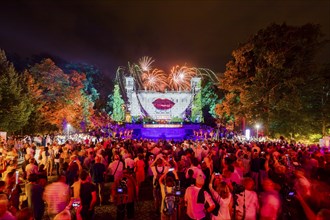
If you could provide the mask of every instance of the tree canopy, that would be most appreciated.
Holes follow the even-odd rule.
[[[318,50],[326,43],[318,25],[308,24],[299,27],[294,26],[273,24],[261,30],[246,42],[242,44],[232,52],[233,59],[227,63],[225,73],[221,80],[220,88],[225,91],[225,97],[222,103],[217,106],[217,114],[221,117],[232,115],[235,120],[246,120],[248,124],[253,125],[258,122],[263,124],[263,127],[266,134],[274,135],[277,133],[293,136],[297,133],[305,134],[304,133],[320,131],[321,125],[313,120],[316,118],[321,119],[320,111],[324,111],[325,105],[319,105],[325,93],[319,89],[326,85],[325,75],[320,70],[319,65],[314,61]],[[323,117],[323,120],[328,120]]]
[[[8,62],[4,51],[0,50],[0,131],[6,131],[11,133],[19,130],[28,123],[28,120],[33,109],[30,97],[25,94],[21,82],[22,79],[16,71],[12,63]]]

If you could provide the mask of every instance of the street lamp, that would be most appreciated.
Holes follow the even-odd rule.
[[[257,130],[256,136],[258,140],[258,133],[260,126],[259,124],[255,124],[257,125],[255,126]]]

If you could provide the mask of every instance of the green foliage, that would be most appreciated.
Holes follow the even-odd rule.
[[[173,123],[179,123],[183,122],[183,119],[179,117],[173,117],[170,122]]]
[[[193,122],[200,123],[204,121],[202,110],[202,90],[199,90],[195,96],[192,104],[191,117],[191,121]]]
[[[215,111],[216,106],[220,101],[217,92],[215,87],[214,89],[214,83],[212,82],[208,82],[202,89],[202,98],[203,96],[202,103],[202,108],[208,108],[208,111],[210,115],[214,118],[218,117]]]
[[[8,62],[4,51],[0,50],[0,131],[6,131],[11,133],[20,130],[23,126],[27,124],[30,115],[33,109],[33,106],[30,99],[23,91],[21,83],[20,84],[21,79],[15,69],[12,63]]]
[[[94,78],[96,78],[100,75],[100,71],[95,67],[92,65],[87,64],[83,63],[70,63],[72,64],[67,64],[66,67],[69,71],[76,71],[80,73],[82,73],[86,75],[86,79],[84,82],[84,88],[83,90],[86,95],[90,101],[94,103],[98,100],[100,95],[96,88],[95,87]]]
[[[113,94],[109,94],[108,97],[107,104],[106,102],[106,107],[105,112],[106,110],[107,114],[112,115],[113,111],[114,97],[114,95]]]
[[[124,102],[120,93],[118,84],[117,83],[114,87],[113,100],[113,110],[112,119],[117,122],[123,122],[125,117],[125,113],[123,108]]]
[[[266,134],[274,135],[277,132],[289,136],[294,137],[296,133],[304,133],[309,132],[318,126],[312,126],[314,118],[320,118],[320,112],[311,112],[312,106],[310,100],[321,100],[320,97],[310,93],[314,88],[320,85],[309,83],[315,79],[324,80],[320,73],[314,60],[317,51],[326,42],[323,41],[319,26],[308,24],[298,27],[273,24],[261,30],[247,42],[239,46],[240,47],[232,52],[233,60],[227,63],[227,69],[221,81],[221,87],[226,93],[224,101],[218,112],[222,117],[223,114],[232,115],[237,119],[245,118],[248,123],[253,124],[257,121],[262,122]]]

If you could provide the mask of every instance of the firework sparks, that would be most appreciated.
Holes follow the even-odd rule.
[[[145,56],[139,59],[139,61],[140,67],[143,72],[147,72],[151,70],[152,68],[151,64],[155,61],[155,59],[154,61],[151,57]]]
[[[155,69],[150,72],[145,72],[143,73],[141,79],[142,77],[143,86],[145,90],[162,91],[164,90],[167,85],[167,78],[163,70]]]
[[[190,90],[190,82],[192,77],[196,76],[196,72],[194,68],[190,68],[186,66],[181,66],[183,67],[177,66],[176,66],[171,69],[171,72],[169,76],[169,86],[171,90]]]

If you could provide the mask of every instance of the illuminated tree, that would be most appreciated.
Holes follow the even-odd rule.
[[[66,121],[76,128],[79,128],[82,121],[87,122],[91,114],[93,114],[93,104],[84,93],[83,89],[84,87],[85,75],[74,71],[69,74],[64,73],[51,59],[46,59],[41,62],[31,67],[29,71],[34,80],[28,87],[37,86],[38,90],[41,90],[41,95],[33,97],[33,102],[37,107],[35,114],[38,123],[39,132],[48,132],[51,130],[57,130],[62,128],[63,121]]]
[[[191,121],[193,122],[200,123],[204,121],[202,109],[202,90],[199,90],[195,96],[192,104],[191,117]]]
[[[124,102],[120,93],[118,84],[117,83],[114,87],[113,100],[113,110],[112,119],[117,122],[123,122],[125,117],[125,113],[123,108]]]
[[[27,124],[28,120],[33,109],[33,106],[29,97],[23,92],[22,85],[20,84],[21,78],[16,71],[12,63],[8,62],[4,51],[0,49],[0,130],[12,133],[13,132],[20,130],[23,126]]]
[[[248,123],[253,124],[257,121],[262,122],[266,133],[274,135],[277,133],[293,136],[297,133],[305,133],[312,128],[309,126],[313,117],[310,117],[305,110],[311,104],[306,101],[310,95],[306,93],[308,89],[319,85],[310,85],[309,80],[318,76],[317,66],[314,61],[316,53],[320,47],[324,44],[319,26],[308,24],[298,27],[273,24],[261,30],[247,42],[241,45],[232,53],[233,59],[226,64],[226,71],[222,79],[220,87],[226,92],[225,99],[217,109],[218,113],[222,116],[227,115],[233,115],[236,119],[246,119]]]
[[[213,82],[208,82],[202,89],[202,97],[203,97],[202,101],[202,105],[203,109],[207,109],[208,113],[214,118],[218,117],[217,116],[216,111],[215,113],[216,104],[220,102],[220,100],[218,94],[219,93],[218,90],[220,89],[215,88],[215,86]]]

